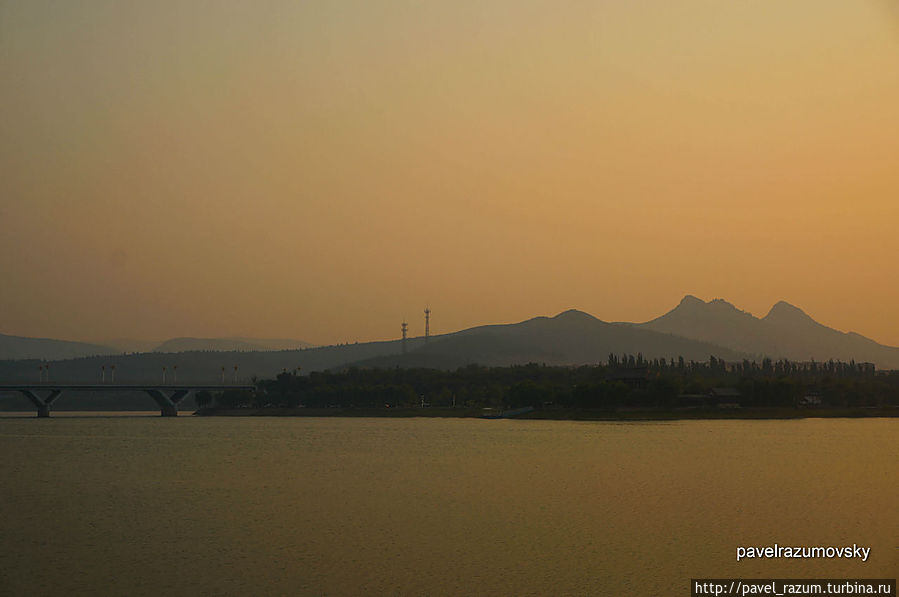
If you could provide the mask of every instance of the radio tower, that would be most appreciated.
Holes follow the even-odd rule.
[[[425,317],[425,342],[427,343],[429,339],[429,322],[431,310],[427,306],[424,311]]]
[[[405,354],[406,352],[406,347],[407,329],[408,325],[406,321],[404,320],[401,325],[402,333],[402,353]]]

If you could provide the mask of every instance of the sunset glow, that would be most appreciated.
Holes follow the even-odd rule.
[[[896,269],[899,214],[899,10],[885,0],[567,2],[378,0],[351,2],[28,2],[0,4],[0,266],[0,333],[84,340],[186,336],[293,337],[320,344],[399,337],[404,317],[412,337],[424,333],[424,306],[432,307],[431,333],[581,309],[607,321],[646,321],[670,309],[688,292],[708,300],[719,296],[759,316],[783,298],[827,325],[899,346]]]

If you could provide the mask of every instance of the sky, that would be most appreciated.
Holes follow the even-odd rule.
[[[647,321],[671,309],[688,293],[707,300],[720,297],[761,317],[780,299],[796,305],[824,324],[899,346],[899,233],[899,4],[890,0],[702,0],[578,1],[480,0],[164,1],[0,1],[0,333],[81,340],[243,336],[296,338],[319,344],[397,338],[404,318],[412,335],[423,334],[425,306],[432,308],[432,334],[580,309],[608,321]]]

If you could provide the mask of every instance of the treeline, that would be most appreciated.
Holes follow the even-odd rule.
[[[588,408],[592,409],[713,407],[808,406],[854,407],[899,405],[899,372],[877,373],[871,365],[851,362],[799,363],[785,360],[731,363],[712,357],[706,362],[654,359],[648,360],[639,355],[609,355],[605,365],[566,367],[532,364],[504,367],[485,367],[472,365],[452,371],[429,369],[368,369],[352,368],[342,371],[314,372],[305,377],[285,371],[275,379],[259,381],[256,393],[227,392],[213,396],[202,393],[196,397],[200,407],[213,404],[223,408],[256,407],[329,407],[402,408],[427,406],[507,409],[528,406],[539,408]]]
[[[764,358],[761,363],[747,360],[736,363],[729,363],[712,355],[706,362],[685,361],[683,357],[676,359],[645,359],[639,352],[636,356],[627,354],[622,355],[608,354],[606,365],[609,370],[645,368],[657,372],[674,372],[680,374],[715,374],[729,379],[735,377],[799,377],[806,380],[817,380],[826,377],[838,377],[842,378],[870,376],[876,373],[872,363],[857,363],[853,360],[848,363],[833,360],[819,363],[813,360],[809,362],[796,362],[785,359],[774,361],[769,358]]]

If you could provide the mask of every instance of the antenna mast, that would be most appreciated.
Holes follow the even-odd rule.
[[[406,321],[404,320],[401,325],[402,333],[402,353],[405,354],[406,352],[406,347],[407,331],[408,325]]]
[[[427,343],[429,339],[429,322],[431,310],[427,306],[424,311],[425,317],[425,342]]]

